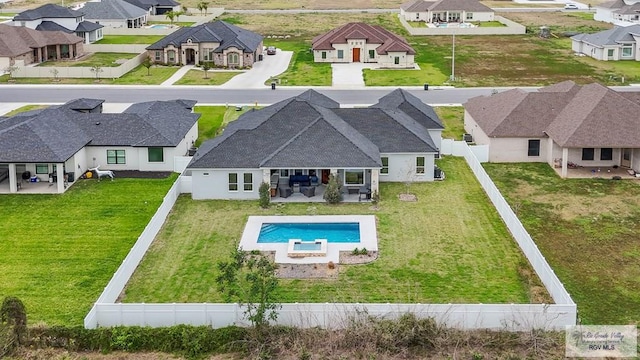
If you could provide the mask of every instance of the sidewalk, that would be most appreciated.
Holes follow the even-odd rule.
[[[194,68],[194,65],[185,65],[187,66],[183,66],[177,71],[168,79],[159,85],[164,86],[170,86],[172,85],[179,80],[190,70]]]

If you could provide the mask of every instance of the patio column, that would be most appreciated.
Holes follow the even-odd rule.
[[[61,51],[59,43],[57,46],[56,44],[56,60],[60,60],[61,58]]]
[[[379,169],[372,169],[371,172],[371,193],[378,192],[379,194]]]
[[[270,177],[271,179],[270,173],[270,169],[263,169],[263,178],[262,182],[269,184],[270,184]]]
[[[14,163],[10,163],[9,166],[9,188],[11,193],[14,193],[18,191],[17,188],[17,181],[16,166]]]
[[[64,184],[65,186],[64,177],[64,171],[63,164],[61,163],[57,163],[55,167],[56,169],[57,192],[59,193],[63,193],[64,191]]]
[[[562,165],[561,176],[562,178],[566,178],[567,177],[568,157],[568,148],[564,148],[563,146],[562,151]]]

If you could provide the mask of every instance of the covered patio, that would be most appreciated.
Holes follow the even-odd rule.
[[[561,177],[573,179],[582,178],[594,178],[611,179],[615,176],[619,177],[624,180],[638,180],[640,185],[640,174],[628,168],[608,166],[588,167],[590,166],[579,166],[566,169],[566,175],[562,176],[563,173],[562,168],[554,167],[555,172]]]
[[[321,184],[316,186],[315,185],[314,195],[310,197],[299,191],[294,191],[287,197],[282,197],[279,190],[275,192],[275,196],[271,196],[271,203],[322,203],[326,202],[323,196],[327,185]],[[346,188],[343,192],[343,202],[348,203],[371,202],[371,197],[366,194],[355,193],[353,190],[350,194]]]

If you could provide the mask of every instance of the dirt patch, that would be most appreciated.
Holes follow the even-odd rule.
[[[378,251],[368,251],[367,254],[359,255],[354,255],[348,251],[340,252],[339,260],[339,264],[279,264],[276,274],[279,278],[296,279],[311,279],[315,278],[330,279],[337,279],[341,265],[352,265],[369,263],[376,260],[378,256]],[[269,253],[269,257],[273,260],[273,253]]]
[[[561,24],[562,28],[573,29],[588,27],[598,28],[603,30],[613,28],[612,24],[596,21],[592,19],[587,19],[565,12],[512,12],[496,13],[499,15],[519,23],[525,26],[530,27],[551,26]]]
[[[142,178],[159,179],[163,179],[168,177],[173,173],[166,171],[144,171],[124,170],[119,171],[114,171],[115,178]]]

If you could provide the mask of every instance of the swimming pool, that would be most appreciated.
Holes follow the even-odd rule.
[[[341,223],[263,223],[261,227],[257,243],[288,243],[290,239],[299,239],[303,241],[311,241],[317,239],[326,239],[328,243],[360,243],[360,230],[359,223],[355,222],[345,222]]]
[[[167,29],[171,28],[167,25],[155,24],[156,25],[151,25],[150,28],[157,29]]]

